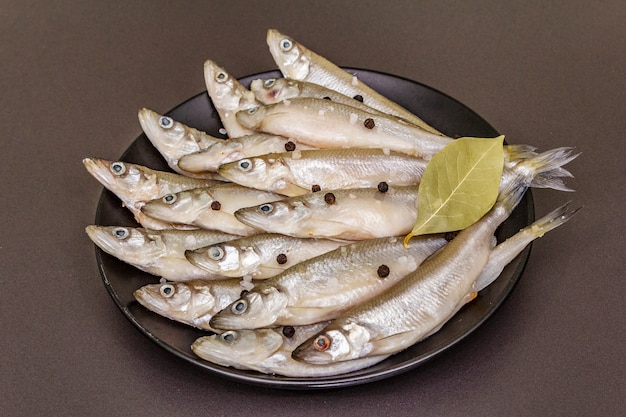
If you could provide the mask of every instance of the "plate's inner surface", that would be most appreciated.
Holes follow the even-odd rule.
[[[234,369],[211,364],[194,355],[189,346],[195,339],[207,333],[162,317],[145,309],[134,300],[133,292],[144,285],[159,282],[159,278],[143,272],[111,256],[96,248],[96,256],[105,285],[122,312],[145,335],[172,353],[196,365],[218,374],[244,382],[276,387],[302,389],[326,388],[359,384],[385,378],[418,366],[458,342],[474,330],[499,307],[520,277],[530,252],[530,246],[505,268],[500,277],[454,317],[436,334],[374,366],[358,371],[333,377],[315,378],[291,378]],[[442,132],[450,136],[496,137],[499,133],[479,116],[461,103],[442,93],[410,80],[368,70],[348,69],[367,84],[411,111]],[[202,93],[188,100],[166,114],[173,119],[218,137],[224,137],[219,132],[221,122],[206,93]],[[95,222],[100,225],[138,226],[114,194],[104,189],[99,202]],[[164,160],[143,133],[129,147],[120,160],[139,164],[160,170],[169,170]],[[498,242],[506,239],[534,220],[532,196],[528,193],[507,221],[502,224],[497,233]],[[249,76],[240,80],[246,87],[255,78],[275,78],[281,76],[278,70]]]

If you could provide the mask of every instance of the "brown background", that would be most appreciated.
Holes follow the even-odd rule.
[[[514,2],[358,1],[330,2],[264,1],[107,1],[0,1],[0,36],[1,238],[0,415],[250,415],[403,415],[444,416],[624,415],[625,356],[624,261],[624,133],[626,126],[626,7],[623,1]],[[583,154],[568,167],[577,177],[569,182],[577,191],[574,195],[542,190],[534,193],[537,215],[542,215],[568,200],[585,207],[571,222],[537,241],[519,285],[497,313],[467,339],[427,365],[397,377],[352,388],[314,392],[279,391],[234,383],[192,367],[145,338],[124,318],[107,293],[98,273],[93,246],[83,231],[93,221],[101,187],[84,169],[80,160],[88,155],[116,159],[141,132],[135,113],[144,106],[163,113],[204,89],[202,65],[206,58],[217,61],[236,77],[276,68],[265,44],[265,31],[272,26],[340,65],[374,69],[420,81],[460,100],[481,115],[513,143],[530,143],[543,150],[559,146],[574,146]]]

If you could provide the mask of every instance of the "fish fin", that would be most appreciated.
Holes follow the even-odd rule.
[[[503,269],[533,241],[563,224],[573,217],[581,207],[571,210],[570,211],[568,202],[523,229],[508,239],[498,245],[492,250],[488,261],[480,275],[473,284],[476,291],[480,291],[492,283],[501,273]]]
[[[541,174],[536,176],[531,183],[531,187],[536,188],[548,188],[560,191],[569,192],[574,192],[575,190],[566,185],[561,178],[556,177],[548,175]]]
[[[371,342],[371,350],[367,351],[367,356],[373,356],[396,353],[412,345],[425,338],[420,335],[424,331],[420,328],[419,330],[409,331],[394,334]]]
[[[573,177],[572,173],[561,167],[570,162],[580,155],[580,153],[573,154],[574,148],[570,147],[557,148],[538,154],[520,162],[516,166],[516,168],[527,169],[534,174],[530,186],[537,188],[550,188],[562,191],[574,191],[565,184],[561,178],[566,177]]]
[[[535,146],[521,144],[519,145],[505,145],[504,148],[505,157],[508,162],[519,162],[533,157],[537,155]]]
[[[276,193],[290,197],[294,197],[307,194],[311,192],[311,189],[306,189],[295,184],[287,182],[283,183],[285,184],[281,184],[280,188],[274,187],[271,191]]]

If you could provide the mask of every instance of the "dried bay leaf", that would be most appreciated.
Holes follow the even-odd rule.
[[[503,135],[496,138],[460,138],[452,142],[434,156],[427,166],[419,186],[418,195],[418,216],[414,228],[406,237],[404,241],[406,247],[411,237],[424,234],[461,230],[473,224],[489,211],[497,199],[504,164]]]

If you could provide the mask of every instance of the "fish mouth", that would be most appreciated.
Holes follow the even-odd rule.
[[[158,124],[158,119],[160,116],[155,112],[151,110],[146,108],[141,108],[138,113],[138,119],[141,126],[147,136],[154,135],[157,131],[156,127]]]
[[[92,241],[96,245],[107,253],[111,254],[113,250],[117,248],[109,238],[109,235],[97,226],[95,225],[90,225],[85,228],[85,230],[88,236]]]
[[[267,220],[267,216],[263,215],[256,214],[256,207],[251,208],[244,208],[236,210],[234,213],[235,218],[244,224],[252,227],[257,228],[263,229],[265,226],[263,219]]]
[[[123,226],[114,227],[112,226],[106,227],[94,225],[90,225],[85,228],[85,230],[88,236],[96,246],[105,252],[116,257],[121,260],[128,263],[133,264],[133,260],[136,260],[137,255],[141,255],[141,251],[137,252],[137,246],[127,243],[133,241],[133,233],[131,229]],[[131,236],[122,241],[112,235],[116,228],[127,230]],[[159,256],[158,252],[148,255]]]
[[[268,29],[266,37],[266,42],[270,50],[270,53],[275,57],[280,56],[281,52],[279,48],[278,43],[281,37],[285,36],[275,29]]]
[[[224,347],[222,343],[219,343],[218,338],[221,336],[217,334],[216,335],[204,336],[197,339],[192,343],[191,348],[194,353],[203,359],[221,366],[236,366],[239,362],[228,357],[232,357],[232,351],[230,352]]]
[[[102,184],[107,187],[111,185],[113,181],[111,176],[109,172],[109,166],[111,162],[100,158],[84,158],[82,162],[89,173],[95,178]]]
[[[209,92],[215,94],[218,89],[218,85],[226,85],[224,84],[219,84],[215,79],[215,75],[220,72],[228,75],[224,81],[230,81],[231,77],[226,71],[215,62],[211,60],[206,60],[204,63],[204,73],[205,83]]]
[[[215,72],[218,68],[219,70],[219,67],[214,61],[210,60],[206,60],[204,63],[204,68],[205,72],[213,74],[211,73]]]
[[[229,181],[240,184],[246,184],[246,176],[239,173],[237,168],[235,164],[237,163],[236,161],[234,162],[225,163],[219,166],[217,172],[221,177],[225,178]]]
[[[222,331],[232,329],[236,330],[245,329],[250,324],[246,324],[245,320],[241,320],[235,317],[218,313],[211,318],[208,325],[212,328],[217,329]]]
[[[170,313],[168,308],[169,306],[160,296],[153,293],[150,287],[142,287],[134,291],[133,295],[136,300],[142,305],[149,310],[161,315],[169,316]]]
[[[210,258],[207,253],[207,247],[200,248],[191,250],[186,250],[184,253],[185,258],[192,264],[211,273],[216,274],[220,274],[223,272],[218,262]]]
[[[319,336],[313,336],[294,349],[291,355],[294,360],[305,363],[320,365],[328,364],[332,362],[332,357],[330,354],[314,349],[315,338]]]
[[[322,365],[340,362],[353,359],[358,359],[358,356],[352,355],[350,344],[345,336],[341,331],[327,328],[320,333],[311,337],[293,350],[292,355],[292,359],[302,362],[318,365]]]
[[[145,204],[141,207],[141,212],[148,216],[163,220],[171,215],[171,210],[161,207],[159,199],[154,202],[149,202]]]
[[[241,330],[262,327],[269,323],[263,323],[263,316],[252,311],[255,301],[250,300],[248,296],[252,294],[252,299],[259,299],[258,295],[253,293],[248,293],[243,297],[235,301],[219,312],[212,317],[209,324],[212,328],[224,330]],[[240,311],[239,306],[243,307]]]
[[[263,88],[263,84],[264,80],[260,79],[254,79],[250,84],[250,91],[257,92],[257,91],[261,91]]]

